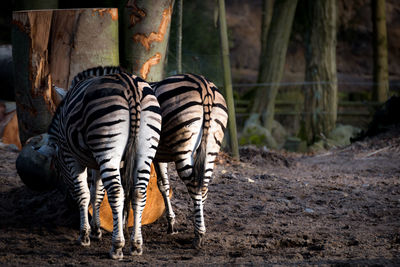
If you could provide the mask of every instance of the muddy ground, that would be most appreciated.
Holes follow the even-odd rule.
[[[78,216],[68,208],[58,192],[36,193],[23,186],[13,166],[18,153],[2,147],[0,153],[0,265],[54,265],[58,266],[93,265],[99,266],[120,265],[201,265],[210,264],[333,265],[345,266],[362,265],[387,266],[400,265],[400,129],[352,144],[343,148],[338,148],[315,155],[293,154],[269,151],[247,147],[241,149],[241,160],[237,162],[221,153],[205,209],[207,236],[204,249],[198,252],[190,247],[194,229],[191,222],[191,204],[183,184],[173,175],[174,196],[173,203],[176,212],[179,233],[172,236],[166,234],[166,219],[163,217],[153,224],[144,226],[144,255],[137,257],[128,256],[128,246],[126,247],[124,261],[118,262],[107,259],[111,243],[111,233],[105,233],[102,241],[94,242],[86,249],[75,244],[78,234]]]

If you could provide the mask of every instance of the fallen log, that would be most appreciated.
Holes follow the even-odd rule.
[[[156,221],[164,213],[165,207],[161,193],[158,189],[157,182],[157,178],[155,170],[153,164],[151,166],[151,171],[149,183],[147,189],[147,198],[145,207],[142,216],[142,225],[150,224]],[[105,230],[111,232],[113,229],[113,221],[112,212],[107,200],[107,195],[106,193],[104,199],[100,207],[100,211],[101,227]],[[131,208],[128,218],[128,226],[132,228],[134,220],[133,215],[133,211]],[[92,216],[92,208],[90,207],[89,212]],[[170,198],[172,195],[172,191],[170,191]]]
[[[20,151],[22,148],[21,143],[19,138],[18,129],[18,123],[16,111],[15,102],[0,102],[0,132],[1,142],[4,144],[14,144]]]

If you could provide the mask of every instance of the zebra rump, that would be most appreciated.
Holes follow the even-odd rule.
[[[155,159],[155,168],[157,172],[158,185],[166,204],[168,224],[168,232],[174,233],[175,215],[168,195],[169,185],[166,162],[174,161],[179,176],[185,184],[194,203],[194,216],[195,236],[193,244],[195,248],[200,248],[203,243],[203,238],[206,230],[204,221],[203,206],[207,196],[208,186],[211,181],[214,164],[221,146],[228,117],[225,99],[215,85],[203,76],[192,74],[173,75],[159,82],[150,83],[159,102],[162,114],[162,130],[159,145]]]
[[[96,238],[101,237],[100,224],[98,216],[98,209],[106,190],[108,195],[109,203],[113,212],[113,223],[112,248],[109,256],[115,259],[119,259],[123,257],[122,249],[125,243],[123,232],[123,219],[124,193],[127,193],[127,199],[131,200],[139,220],[146,200],[146,190],[150,175],[150,165],[155,155],[158,144],[161,125],[161,116],[159,106],[152,89],[145,81],[116,67],[99,67],[84,71],[74,78],[71,87],[58,107],[48,131],[49,135],[49,147],[53,148],[56,168],[65,181],[71,194],[79,205],[81,221],[79,244],[86,246],[90,244],[90,236]],[[86,168],[92,169],[94,185],[90,194],[87,184]],[[87,211],[90,200],[94,209],[91,226],[89,225]],[[121,161],[125,162],[124,173],[120,173]],[[132,242],[136,237],[135,231],[132,236]]]

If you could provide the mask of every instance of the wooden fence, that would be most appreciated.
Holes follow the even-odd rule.
[[[379,104],[379,103],[367,100],[368,91],[361,90],[363,91],[353,91],[339,92],[338,110],[337,115],[338,116],[337,123],[351,125],[362,128],[366,128]],[[283,87],[284,90],[281,90],[277,97],[275,104],[275,119],[281,123],[286,129],[293,133],[297,131],[302,117],[304,115],[303,98],[301,91],[298,87]],[[235,106],[236,116],[239,130],[243,127],[244,122],[250,114],[250,107],[251,103],[249,100],[239,99],[235,99]],[[287,97],[288,91],[290,96]],[[294,95],[293,92],[297,92]]]

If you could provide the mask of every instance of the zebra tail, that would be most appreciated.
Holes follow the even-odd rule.
[[[201,143],[197,149],[196,154],[194,161],[194,178],[197,186],[196,189],[200,192],[204,184],[204,179],[205,169],[207,154],[207,142],[210,123],[210,118],[205,115],[206,113],[206,105],[203,105],[204,111],[203,119]],[[208,105],[208,109],[210,110],[210,108]],[[211,113],[210,111],[209,114]]]
[[[195,181],[197,191],[200,191],[203,186],[204,182],[205,167],[206,153],[206,147],[207,145],[205,140],[202,140],[201,143],[196,152],[196,156],[194,160],[194,171],[193,169]]]
[[[124,161],[122,181],[123,186],[125,194],[124,207],[124,212],[123,212],[125,219],[125,230],[128,230],[128,222],[131,205],[132,195],[133,190],[134,186],[134,182],[136,179],[135,175],[136,163],[136,148],[137,144],[136,135],[130,137],[124,154]]]

